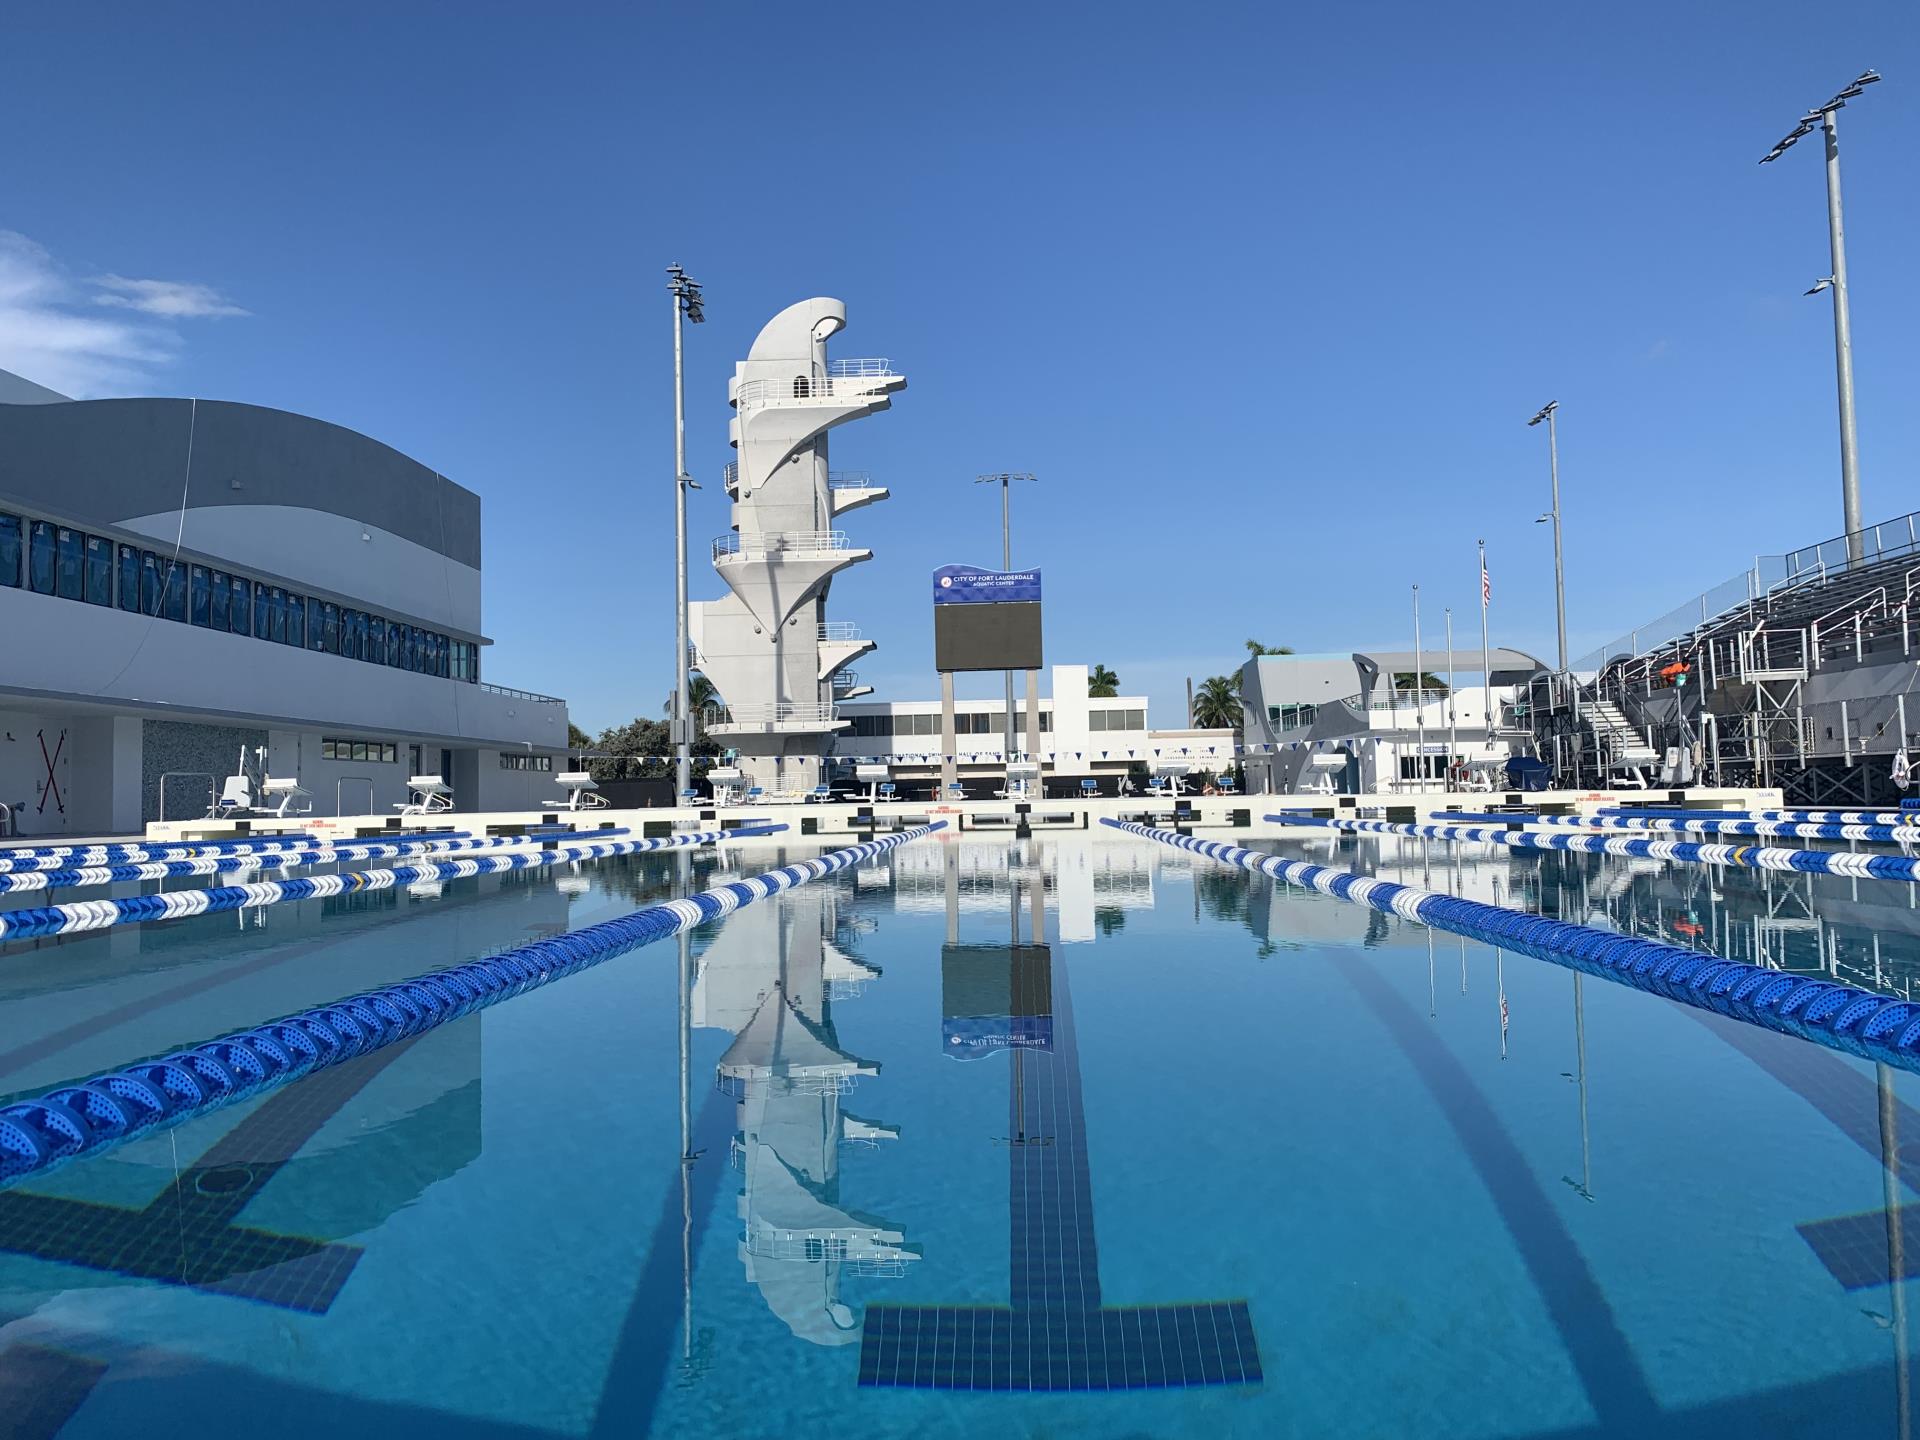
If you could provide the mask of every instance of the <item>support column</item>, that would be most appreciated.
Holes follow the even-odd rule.
[[[1039,707],[1038,678],[1037,670],[1030,669],[1025,672],[1026,680],[1026,753],[1029,760],[1038,761],[1040,752]]]
[[[942,709],[940,778],[942,799],[950,795],[950,788],[957,780],[957,755],[954,676],[951,672],[941,672],[941,701]]]

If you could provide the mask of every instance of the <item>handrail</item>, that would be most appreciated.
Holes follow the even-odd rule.
[[[876,382],[896,378],[889,368],[873,369],[747,381],[737,387],[733,401],[738,412],[773,404],[808,404],[866,398],[885,393],[888,386]],[[868,362],[836,362],[836,366],[844,364],[859,364]],[[884,367],[885,360],[870,363]]]
[[[209,772],[165,772],[159,777],[158,788],[159,821],[163,823],[166,819],[165,811],[166,783],[169,778],[195,778],[207,780],[207,791],[208,799],[206,813],[210,813],[216,804],[215,777]]]
[[[840,641],[847,642],[861,640],[860,628],[857,623],[848,621],[828,621],[819,623],[818,638],[821,642],[831,642]]]
[[[478,688],[484,691],[512,698],[516,698],[540,703],[565,704],[564,699],[489,683],[481,682]]]
[[[0,837],[14,838],[14,819],[12,806],[4,802],[0,802]]]
[[[772,555],[815,555],[844,552],[852,549],[845,530],[823,531],[753,532],[747,534],[731,533],[713,539],[712,555],[715,563],[730,558],[746,559],[763,558]]]
[[[726,725],[796,723],[832,725],[840,722],[831,703],[779,701],[722,707],[710,707],[704,714],[704,724],[709,730]]]
[[[891,376],[895,374],[888,357],[864,357],[836,360],[828,363],[828,374],[832,377],[856,377]]]
[[[336,778],[336,804],[334,814],[338,818],[346,813],[342,805],[342,785],[349,781],[363,782],[368,786],[368,808],[364,813],[370,815],[374,813],[374,804],[376,791],[374,779],[370,776],[354,775],[347,775]]]
[[[828,475],[828,484],[830,488],[873,488],[871,473],[867,471],[839,470],[829,470]]]

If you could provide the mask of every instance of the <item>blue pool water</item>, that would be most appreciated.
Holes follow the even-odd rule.
[[[233,1424],[289,1436],[1732,1436],[1904,1435],[1905,1287],[1889,1285],[1888,1196],[1895,1201],[1894,1261],[1920,1271],[1920,1224],[1903,1228],[1920,1176],[1920,1080],[1603,982],[1574,975],[1129,836],[931,837],[694,931],[684,995],[669,940],[245,1103],[0,1192],[0,1435],[198,1437]],[[821,852],[764,842],[715,855],[646,855],[0,947],[0,1096],[13,1098],[311,1004]],[[1904,993],[1920,973],[1920,915],[1911,886],[1366,836],[1244,844]]]

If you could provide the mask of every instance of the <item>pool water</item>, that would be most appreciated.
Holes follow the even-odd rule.
[[[1128,835],[1077,832],[1017,840],[935,835],[700,928],[685,943],[657,943],[416,1038],[0,1193],[0,1435],[186,1437],[237,1424],[283,1436],[640,1437],[1905,1436],[1908,1272],[1920,1268],[1920,1229],[1905,1220],[1920,1179],[1920,1079],[1318,895]],[[12,1098],[328,999],[821,852],[763,841],[715,854],[640,855],[0,947],[0,1096]],[[1908,885],[1386,837],[1242,840],[1242,844],[1904,993],[1920,971],[1920,913]]]

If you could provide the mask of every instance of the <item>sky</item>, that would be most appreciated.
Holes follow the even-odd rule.
[[[1916,265],[1920,7],[1904,2],[1635,4],[781,6],[244,5],[36,7],[11,16],[0,58],[0,366],[75,395],[188,394],[280,407],[345,424],[405,451],[483,497],[488,680],[565,697],[589,731],[660,712],[671,683],[673,596],[671,314],[663,267],[678,261],[706,286],[708,323],[687,332],[693,598],[718,597],[706,542],[727,530],[725,381],[766,319],[800,298],[837,295],[849,310],[835,357],[887,356],[910,382],[891,410],[834,432],[834,467],[870,471],[893,497],[842,522],[875,556],[835,580],[828,609],[880,644],[855,667],[883,700],[933,697],[930,571],[999,561],[999,497],[976,474],[1032,471],[1014,496],[1014,565],[1044,569],[1048,660],[1107,664],[1163,727],[1184,722],[1184,681],[1237,669],[1249,638],[1311,652],[1413,644],[1412,585],[1433,648],[1451,606],[1461,653],[1478,649],[1477,539],[1488,544],[1493,642],[1554,658],[1546,435],[1526,419],[1558,400],[1570,651],[1577,656],[1772,554],[1841,530],[1830,302],[1801,293],[1830,271],[1819,146],[1755,163],[1801,114],[1871,66],[1887,78],[1840,114],[1866,520],[1920,509],[1920,269]]]

